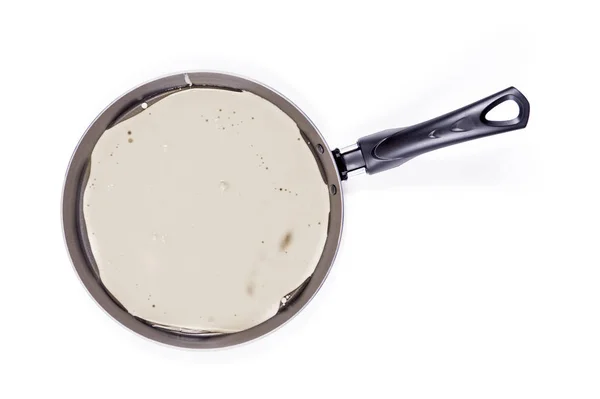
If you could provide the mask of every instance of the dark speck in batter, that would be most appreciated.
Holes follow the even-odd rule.
[[[284,251],[289,248],[290,245],[292,241],[292,232],[290,231],[285,234],[280,243],[280,250],[283,251]]]

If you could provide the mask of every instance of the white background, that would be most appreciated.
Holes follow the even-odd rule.
[[[590,2],[570,1],[559,7],[546,2],[508,1],[369,1],[360,3],[315,1],[101,1],[5,1],[0,6],[1,152],[0,307],[0,397],[164,397],[171,394],[189,397],[331,397],[476,398],[596,398],[600,396],[600,258],[598,254],[600,214],[598,92],[598,23]],[[61,189],[70,154],[89,123],[112,100],[135,85],[164,74],[189,69],[225,70],[252,77],[278,89],[308,113],[333,148],[350,144],[363,134],[423,121],[513,85],[528,97],[533,107],[528,128],[424,155],[389,173],[354,178],[345,184],[346,222],[342,245],[330,277],[310,305],[286,326],[270,336],[234,349],[206,352],[176,350],[140,338],[110,319],[90,298],[73,271],[63,243],[60,218]]]

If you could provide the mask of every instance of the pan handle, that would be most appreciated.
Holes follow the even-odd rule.
[[[343,180],[347,178],[347,173],[364,168],[368,174],[374,174],[398,166],[415,157],[430,151],[467,141],[501,133],[524,128],[528,122],[530,110],[529,102],[522,93],[513,87],[509,88],[454,111],[425,122],[410,127],[389,129],[359,139],[357,145],[347,150],[334,150],[334,156]],[[502,121],[494,121],[487,118],[488,113],[501,103],[512,100],[519,106],[519,113],[514,119]]]

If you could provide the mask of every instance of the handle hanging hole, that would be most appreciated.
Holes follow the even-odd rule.
[[[489,122],[501,122],[510,121],[516,119],[519,115],[520,109],[519,105],[515,101],[511,99],[507,99],[490,109],[484,116],[485,120]]]

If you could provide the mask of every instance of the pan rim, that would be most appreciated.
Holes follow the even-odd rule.
[[[61,204],[63,236],[73,267],[81,282],[97,304],[112,318],[135,333],[153,341],[177,347],[199,349],[211,349],[238,345],[269,334],[288,322],[306,306],[319,290],[331,269],[340,244],[343,222],[343,190],[339,173],[329,146],[312,121],[290,100],[265,84],[231,73],[201,70],[182,72],[166,75],[146,82],[124,93],[104,109],[89,126],[77,144],[68,165],[63,187]],[[247,91],[259,96],[277,106],[297,124],[321,168],[323,177],[329,189],[330,210],[327,239],[320,259],[311,277],[303,290],[292,302],[271,318],[256,326],[236,333],[208,336],[189,336],[156,328],[134,317],[114,302],[92,271],[89,260],[85,254],[79,219],[79,193],[84,171],[94,146],[107,127],[134,106],[163,92],[180,89],[191,88],[211,87]]]

